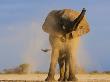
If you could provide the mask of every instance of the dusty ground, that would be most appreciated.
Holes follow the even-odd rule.
[[[29,74],[25,75],[11,74],[1,74],[0,76],[0,80],[30,80],[37,81],[37,82],[40,81],[44,81],[45,77],[46,79],[47,74]],[[79,75],[75,75],[77,76],[79,81],[77,82],[110,82],[110,75],[104,74],[96,74],[92,75],[88,74],[77,74]],[[58,73],[56,76],[55,74],[55,79],[57,80],[59,76]],[[1,82],[2,81],[0,81],[0,82]]]

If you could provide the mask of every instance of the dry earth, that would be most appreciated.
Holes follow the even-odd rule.
[[[25,75],[21,74],[23,75],[13,74],[1,74],[0,77],[0,82],[35,82],[44,81],[47,75],[48,74],[27,74]],[[76,75],[78,78],[78,82],[110,82],[110,75],[104,74],[96,74],[92,75],[88,74],[80,74]],[[56,81],[57,80],[59,76],[57,73],[55,76]]]

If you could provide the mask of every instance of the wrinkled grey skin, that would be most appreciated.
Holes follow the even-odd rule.
[[[59,63],[60,71],[60,76],[59,81],[73,81],[77,80],[75,76],[75,72],[76,60],[74,52],[74,48],[73,44],[74,42],[74,38],[70,38],[71,36],[71,34],[67,34],[65,38],[63,35],[64,34],[63,32],[60,28],[59,23],[58,25],[59,21],[59,17],[61,16],[61,12],[57,11],[53,11],[49,13],[42,27],[45,33],[46,31],[49,35],[49,39],[52,49],[51,57],[51,61],[49,70],[48,77],[47,76],[46,81],[52,81],[54,80],[55,70],[57,62]]]

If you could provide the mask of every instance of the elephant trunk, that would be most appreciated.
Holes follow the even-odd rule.
[[[86,11],[84,7],[83,9],[79,16],[74,20],[72,24],[73,24],[73,29],[75,32],[78,26],[82,20],[84,16]]]
[[[76,30],[78,26],[82,20],[84,16],[86,11],[84,7],[83,9],[79,16],[73,21],[68,20],[66,19],[62,19],[63,24],[62,28],[64,27],[66,28],[62,30],[66,33],[66,34],[72,32],[72,31],[76,31]]]

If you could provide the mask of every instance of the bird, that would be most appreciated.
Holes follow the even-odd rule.
[[[52,49],[40,49],[44,52],[47,52],[51,50]]]

